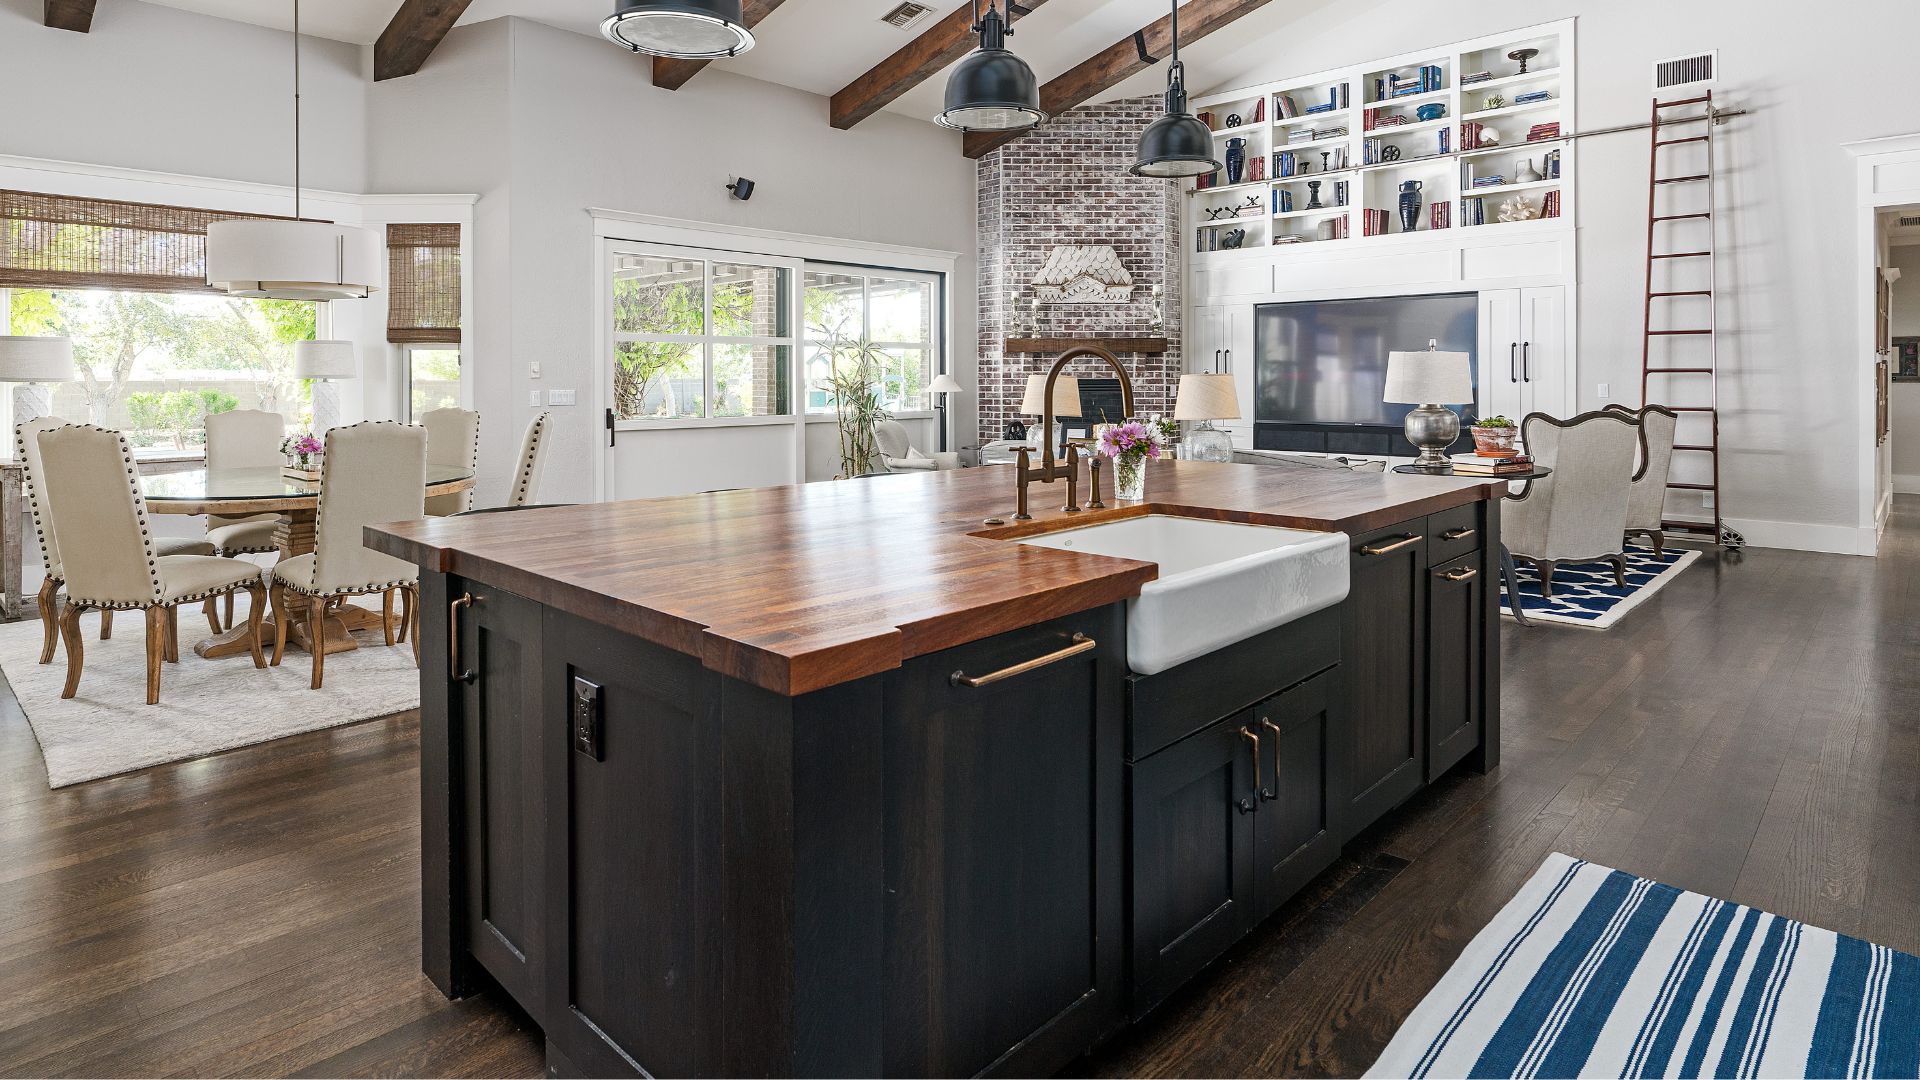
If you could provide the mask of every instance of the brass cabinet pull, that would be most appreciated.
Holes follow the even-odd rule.
[[[1369,545],[1361,548],[1361,554],[1369,556],[1379,556],[1406,547],[1419,541],[1421,536],[1411,534],[1402,537],[1394,542],[1382,545]]]
[[[1441,535],[1441,539],[1448,541],[1457,541],[1475,535],[1476,529],[1469,527],[1457,527],[1444,531]]]
[[[1260,793],[1262,800],[1271,801],[1277,798],[1278,770],[1282,730],[1269,717],[1263,716],[1260,721],[1262,726],[1273,733],[1275,740],[1275,765],[1274,776],[1275,784],[1262,789]]]
[[[1097,646],[1097,642],[1083,633],[1076,633],[1069,640],[1073,643],[1061,649],[981,676],[968,676],[962,671],[955,671],[948,678],[951,686],[980,687],[1020,675],[1093,649]]]
[[[1253,767],[1253,789],[1264,798],[1272,797],[1264,793],[1260,783],[1261,768],[1260,757],[1260,737],[1244,725],[1240,730],[1240,734],[1251,743],[1251,752]]]
[[[1460,568],[1455,570],[1441,574],[1442,579],[1452,582],[1459,582],[1468,580],[1476,576],[1479,572],[1477,568]]]
[[[453,681],[463,683],[473,681],[476,673],[471,670],[463,670],[460,660],[459,651],[460,629],[459,617],[461,609],[470,607],[476,600],[471,593],[464,593],[450,602],[449,635],[449,674]]]

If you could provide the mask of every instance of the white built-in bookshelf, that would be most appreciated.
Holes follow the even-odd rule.
[[[1241,182],[1231,185],[1224,167],[1207,187],[1188,190],[1188,250],[1201,262],[1308,243],[1365,244],[1377,237],[1406,235],[1400,211],[1401,185],[1418,181],[1422,200],[1412,233],[1446,233],[1464,243],[1478,235],[1570,226],[1573,203],[1573,33],[1570,19],[1207,96],[1192,105],[1213,130],[1218,156],[1225,161],[1229,140],[1243,138],[1246,162]],[[1523,219],[1511,211],[1528,206],[1541,216]],[[1533,49],[1524,66],[1508,54]],[[1241,230],[1239,248],[1230,248],[1232,230]],[[1501,221],[1503,207],[1515,220]]]

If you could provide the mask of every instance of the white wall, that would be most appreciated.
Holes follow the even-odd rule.
[[[533,410],[528,391],[576,388],[579,406],[555,408],[555,438],[541,497],[559,501],[592,497],[592,459],[602,449],[601,422],[590,402],[605,361],[594,354],[593,291],[597,286],[590,207],[781,231],[964,252],[954,285],[953,340],[973,340],[973,171],[955,136],[925,123],[882,114],[845,133],[828,127],[824,98],[733,75],[716,63],[675,93],[654,88],[646,62],[590,38],[515,18],[455,29],[419,75],[375,85],[370,95],[370,161],[376,189],[433,187],[480,191],[476,242],[484,246],[476,276],[475,406],[483,413],[483,463],[506,462]],[[660,459],[672,461],[702,436],[650,432],[622,437],[661,440]],[[734,174],[752,177],[759,183],[751,202],[731,200],[723,185]],[[461,129],[458,139],[421,137],[437,118]],[[952,363],[963,384],[973,380],[972,352],[963,349]],[[809,476],[831,475],[833,463],[809,455]],[[505,477],[482,473],[481,501]],[[542,379],[528,375],[533,360],[542,363]]]
[[[1759,544],[1871,550],[1871,521],[1861,519],[1862,448],[1852,439],[1824,440],[1820,454],[1806,453],[1806,431],[1856,431],[1862,379],[1856,328],[1856,266],[1873,253],[1856,251],[1853,159],[1840,148],[1844,142],[1920,130],[1920,118],[1901,95],[1873,93],[1863,72],[1901,70],[1920,16],[1912,0],[1853,0],[1828,15],[1780,2],[1738,5],[1640,0],[1547,0],[1525,7],[1433,4],[1427,0],[1373,0],[1313,13],[1270,38],[1250,38],[1229,60],[1189,76],[1210,91],[1351,63],[1577,15],[1577,131],[1646,120],[1651,98],[1651,61],[1718,47],[1722,75],[1715,101],[1756,111],[1719,130],[1720,298],[1725,514]],[[1610,383],[1613,399],[1633,403],[1640,369],[1648,139],[1644,132],[1583,140],[1578,148],[1579,408],[1599,408],[1598,383]]]
[[[90,34],[45,28],[41,0],[0,0],[0,100],[7,102],[7,121],[0,125],[0,153],[261,183],[291,184],[293,177],[293,86],[291,34],[129,0],[99,0]],[[367,160],[364,126],[367,81],[362,73],[361,48],[305,36],[301,44],[303,185],[352,193],[366,189]]]
[[[1920,382],[1893,382],[1890,393],[1891,419],[1891,465],[1893,488],[1896,493],[1920,494]],[[1891,333],[1895,336],[1920,336],[1920,246],[1908,245],[1891,248],[1891,265],[1902,270],[1902,276],[1892,287]]]

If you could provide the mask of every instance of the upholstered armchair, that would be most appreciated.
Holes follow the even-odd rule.
[[[479,413],[457,408],[443,408],[430,411],[421,416],[421,424],[427,435],[426,460],[429,464],[477,469],[479,438]],[[472,508],[473,491],[470,487],[467,491],[430,497],[425,500],[426,516],[448,516]]]
[[[1614,404],[1607,408],[1636,418],[1640,422],[1639,464],[1632,476],[1625,532],[1627,536],[1640,535],[1647,537],[1657,555],[1664,555],[1664,506],[1677,428],[1677,413],[1661,405],[1647,405],[1636,412]]]
[[[264,596],[259,568],[248,562],[207,555],[163,555],[155,544],[130,447],[121,433],[85,425],[68,425],[37,433],[43,470],[38,478],[58,533],[67,597],[60,619],[68,667],[62,698],[76,697],[85,659],[77,619],[87,609],[145,611],[147,704],[159,704],[161,664],[179,661],[177,610],[182,603],[202,602],[210,606],[213,599],[244,587],[251,593],[249,641],[256,667],[264,667],[259,635]]]
[[[927,455],[912,447],[905,425],[896,420],[882,420],[875,427],[875,440],[881,462],[888,472],[921,471],[939,471],[959,468],[958,454],[950,452]]]
[[[1624,541],[1634,461],[1641,425],[1632,414],[1611,410],[1585,413],[1565,421],[1540,413],[1529,414],[1522,422],[1523,442],[1538,465],[1552,469],[1552,475],[1529,482],[1522,495],[1508,497],[1502,509],[1502,538],[1513,555],[1535,563],[1544,597],[1550,597],[1556,563],[1606,561],[1613,564],[1618,585],[1625,587]]]

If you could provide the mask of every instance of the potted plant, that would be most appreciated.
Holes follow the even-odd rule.
[[[1481,419],[1470,429],[1474,439],[1476,452],[1479,456],[1502,458],[1515,456],[1517,452],[1515,445],[1518,429],[1514,422],[1503,416],[1498,415]]]
[[[280,447],[286,459],[283,471],[285,475],[302,480],[317,481],[321,476],[321,458],[324,452],[324,444],[311,432],[286,436]]]
[[[1114,492],[1117,499],[1135,501],[1143,500],[1146,463],[1160,457],[1165,446],[1165,439],[1159,426],[1135,420],[1103,427],[1098,437],[1097,452],[1114,461]]]
[[[831,395],[834,405],[839,438],[841,478],[854,478],[872,473],[877,464],[876,426],[890,415],[881,403],[880,383],[891,356],[864,337],[857,338],[841,333],[839,327],[818,326],[812,332],[822,344],[816,359],[816,387]]]

